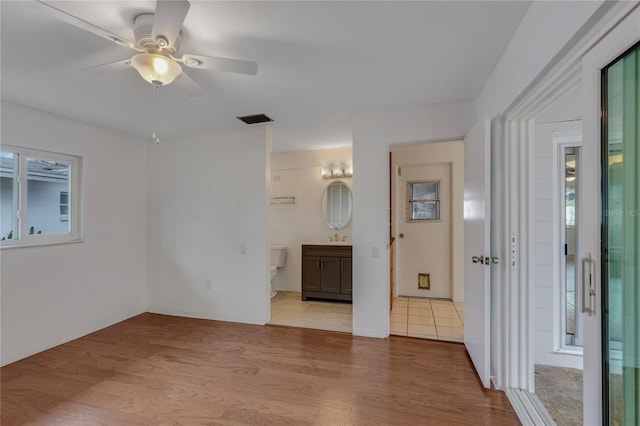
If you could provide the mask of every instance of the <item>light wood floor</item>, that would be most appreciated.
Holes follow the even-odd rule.
[[[502,425],[520,424],[503,392],[481,388],[463,344],[396,337],[381,339],[355,337],[347,334],[288,327],[260,326],[147,314],[142,315],[1,368],[1,424],[6,425],[256,425]]]

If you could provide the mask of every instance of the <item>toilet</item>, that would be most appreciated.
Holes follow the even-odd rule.
[[[285,266],[287,249],[286,246],[278,245],[271,245],[271,265],[270,270],[271,292],[271,299],[278,293],[273,289],[273,280],[279,269]]]

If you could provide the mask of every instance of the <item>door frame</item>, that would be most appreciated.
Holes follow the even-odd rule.
[[[549,424],[550,418],[535,395],[533,361],[533,274],[529,265],[533,262],[529,241],[533,241],[532,221],[530,215],[530,208],[533,204],[533,179],[531,175],[533,156],[534,116],[561,96],[574,85],[584,82],[591,84],[596,80],[599,88],[600,70],[597,64],[583,63],[584,57],[632,13],[640,11],[640,3],[628,3],[605,2],[577,36],[569,42],[537,79],[504,113],[504,122],[499,143],[504,146],[507,159],[505,201],[506,234],[503,239],[511,254],[509,269],[504,275],[501,298],[506,302],[502,317],[505,334],[501,356],[503,361],[503,387],[514,409],[524,424]],[[590,418],[601,420],[602,406],[600,375],[598,381],[585,377],[584,388],[599,389],[583,401]],[[584,92],[583,104],[594,105],[589,113],[599,115],[596,121],[599,125],[600,93]],[[595,354],[585,354],[585,367],[601,369],[601,352]],[[599,137],[601,130],[583,127],[583,136]],[[598,287],[595,306],[600,306],[600,291]],[[583,157],[583,169],[588,168],[587,159]],[[583,181],[583,188],[592,183]],[[590,338],[600,340],[600,334]],[[599,247],[591,252],[599,253]]]
[[[589,107],[584,116],[584,145],[594,144],[597,148],[597,154],[590,158],[583,154],[584,164],[588,167],[596,167],[599,172],[597,184],[602,182],[602,111],[602,70],[609,65],[621,55],[640,41],[640,3],[634,3],[627,13],[607,35],[582,58],[583,81],[587,82],[583,94],[583,101]],[[600,352],[585,357],[585,368],[588,364],[593,369],[598,368],[599,375],[584,375],[584,394],[585,416],[600,420],[604,425],[609,420],[604,416],[608,413],[603,404],[603,388],[605,377],[602,358],[604,345],[602,341],[604,319],[601,315],[605,307],[603,300],[601,250],[601,237],[595,239],[589,235],[586,239],[585,250],[594,254],[593,258],[596,293],[595,304],[598,314],[584,319],[590,321],[596,320],[598,327],[597,344]],[[599,191],[598,200],[600,207],[597,226],[602,227],[602,191]],[[597,395],[585,391],[590,388],[597,387],[599,391]],[[588,339],[595,339],[585,332],[585,345]],[[587,191],[582,191],[585,196]],[[584,154],[588,153],[585,149]]]

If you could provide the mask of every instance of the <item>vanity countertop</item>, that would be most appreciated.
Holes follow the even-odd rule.
[[[314,241],[310,242],[303,242],[302,245],[314,245],[333,246],[351,246],[353,242],[345,241]]]

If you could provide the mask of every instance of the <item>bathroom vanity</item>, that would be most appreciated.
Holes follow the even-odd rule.
[[[302,300],[305,301],[310,298],[352,301],[352,244],[335,243],[311,243],[302,245]]]

